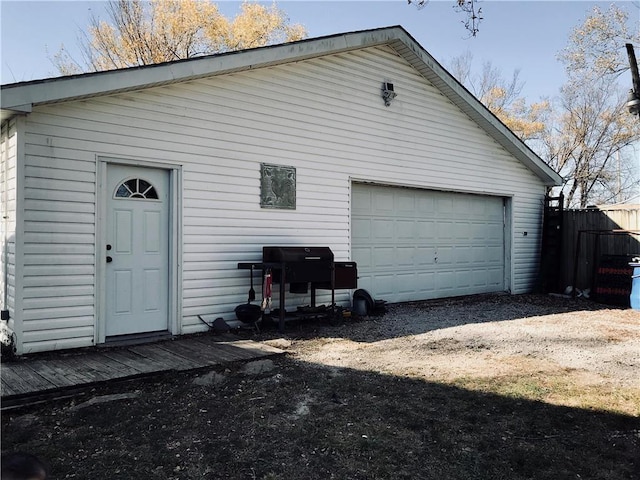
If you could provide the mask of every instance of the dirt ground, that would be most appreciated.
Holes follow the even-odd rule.
[[[535,295],[489,295],[391,306],[384,316],[347,320],[335,326],[315,323],[288,325],[285,335],[269,329],[252,338],[284,349],[286,354],[265,360],[107,385],[73,398],[2,413],[2,452],[20,450],[36,454],[50,465],[51,478],[134,479],[556,479],[640,479],[640,312],[611,308],[588,301]]]
[[[306,339],[293,344],[291,350],[297,359],[332,367],[364,370],[437,382],[451,383],[467,378],[490,380],[519,376],[559,376],[585,389],[595,386],[620,391],[638,392],[640,388],[640,312],[627,309],[611,309],[593,302],[545,296],[480,296],[459,300],[392,305],[387,314],[334,337],[323,335],[316,340]],[[640,416],[640,406],[631,398],[629,403],[616,405],[621,412]],[[549,401],[575,402],[575,398],[556,399],[545,398]]]

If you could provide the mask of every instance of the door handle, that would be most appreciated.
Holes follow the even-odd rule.
[[[111,256],[107,256],[106,258],[106,262],[109,263],[113,261],[111,260],[113,260]]]

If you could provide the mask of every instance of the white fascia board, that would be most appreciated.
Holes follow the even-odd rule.
[[[457,106],[479,125],[506,150],[517,158],[540,178],[545,186],[555,186],[563,184],[563,178],[550,167],[518,137],[444,68],[419,44],[406,32],[402,30],[396,36],[395,42],[391,41],[389,44],[426,78],[432,83],[453,103]]]
[[[296,62],[306,59],[384,43],[397,36],[398,27],[375,31],[359,32],[252,49],[142,67],[138,67],[12,84],[2,86],[0,101],[2,110],[12,110],[19,105],[39,105],[80,99],[167,84],[279,64]]]
[[[562,185],[562,178],[530,149],[450,74],[400,26],[370,30],[329,36],[277,45],[153,65],[6,85],[1,87],[0,100],[3,120],[19,113],[27,113],[31,106],[61,102],[117,93],[257,68],[300,61],[311,58],[385,44],[390,45],[448,98],[471,118],[503,147],[539,176],[546,186]]]
[[[4,105],[0,111],[0,121],[8,120],[13,117],[17,115],[21,115],[31,113],[32,109],[32,104],[27,104],[23,105],[17,105],[13,106],[9,109],[4,109]]]

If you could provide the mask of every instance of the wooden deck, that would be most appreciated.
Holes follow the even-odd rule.
[[[241,340],[233,336],[195,336],[133,346],[106,348],[95,348],[88,351],[29,356],[1,364],[1,387],[2,409],[10,408],[42,399],[71,394],[76,391],[105,382],[128,379],[171,371],[183,371],[204,368],[236,361],[251,360],[282,353],[282,350],[260,343],[249,340]]]

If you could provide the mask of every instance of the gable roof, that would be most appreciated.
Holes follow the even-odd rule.
[[[69,101],[129,91],[282,64],[380,45],[387,45],[392,48],[436,87],[453,103],[482,128],[499,144],[537,175],[546,186],[560,185],[563,178],[553,170],[446,70],[401,26],[389,27],[334,35],[303,40],[295,42],[169,62],[153,65],[9,84],[0,86],[0,117],[3,121],[16,115],[30,113],[35,106]]]

